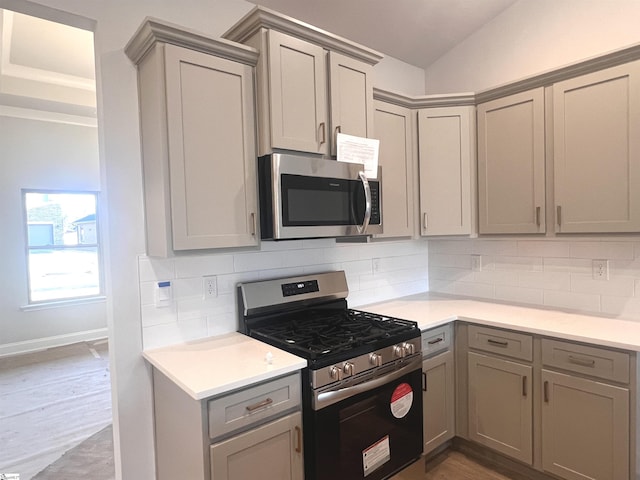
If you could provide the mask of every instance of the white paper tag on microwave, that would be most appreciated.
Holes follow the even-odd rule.
[[[402,418],[407,415],[411,408],[413,401],[413,391],[411,387],[408,383],[402,383],[397,386],[392,394],[390,406],[392,414],[396,418]]]
[[[390,460],[390,453],[389,436],[387,435],[372,445],[368,447],[362,452],[363,458],[363,468],[365,477]]]
[[[364,172],[368,179],[377,179],[378,167],[379,140],[337,133],[337,160],[343,162],[364,164]]]

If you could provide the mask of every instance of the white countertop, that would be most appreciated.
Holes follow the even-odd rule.
[[[517,330],[603,346],[635,351],[640,351],[640,321],[625,320],[609,317],[572,313],[549,309],[518,306],[432,293],[424,293],[389,301],[357,307],[358,309],[416,321],[422,330],[448,323],[454,320],[459,320],[491,326]]]
[[[227,392],[302,369],[307,365],[306,360],[239,333],[227,334],[196,341],[188,342],[143,352],[143,356],[147,361],[180,387],[194,399],[199,400]],[[272,356],[271,363],[267,362],[266,358],[269,351]]]
[[[422,330],[442,325],[457,320],[510,329],[598,345],[640,352],[640,322],[539,308],[512,305],[430,293],[424,293],[364,306],[357,309],[416,321]],[[302,369],[306,366],[306,360],[239,333],[232,333],[143,352],[144,358],[196,400],[224,393]],[[271,365],[266,360],[268,351],[273,355]]]

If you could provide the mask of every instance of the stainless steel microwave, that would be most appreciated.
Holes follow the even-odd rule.
[[[275,153],[258,158],[258,172],[261,238],[278,240],[308,238],[359,236],[382,233],[381,186],[381,168],[376,179],[368,179],[364,174],[362,165],[300,155]]]

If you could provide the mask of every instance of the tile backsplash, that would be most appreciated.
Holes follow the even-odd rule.
[[[139,257],[139,278],[144,348],[149,349],[237,330],[236,284],[240,282],[307,274],[330,270],[345,270],[349,289],[348,304],[353,307],[428,290],[427,240],[388,241],[364,244],[343,244],[331,239],[280,242],[263,242],[260,251],[238,251],[231,253],[179,256],[166,259]],[[205,300],[203,293],[203,276],[216,275],[217,296]],[[167,293],[167,288],[171,288],[171,299],[158,301],[158,293]],[[160,282],[170,282],[170,287],[157,287]]]
[[[618,237],[611,239],[455,239],[429,240],[429,291],[510,302],[522,303],[561,309],[576,310],[587,313],[613,315],[640,321],[640,240],[630,237]],[[593,273],[593,260],[608,260],[608,278],[595,279]]]

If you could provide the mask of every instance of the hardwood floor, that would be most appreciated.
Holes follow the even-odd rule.
[[[412,465],[390,479],[392,480],[513,480],[513,477],[503,475],[477,462],[460,452],[453,450],[447,450],[430,460],[426,465],[422,459],[417,461]]]
[[[49,465],[57,461],[66,452],[111,424],[111,402],[108,348],[106,342],[76,343],[75,344],[26,354],[0,358],[0,473],[20,473],[20,480],[28,480]],[[91,477],[76,477],[64,475],[57,477],[66,480]],[[110,451],[104,455],[113,458],[113,446]]]

